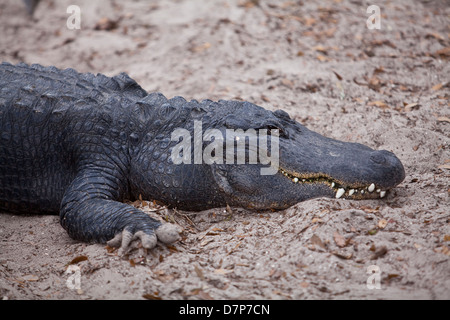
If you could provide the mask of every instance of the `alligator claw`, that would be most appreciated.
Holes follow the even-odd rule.
[[[156,229],[154,234],[149,234],[142,231],[138,231],[134,234],[126,229],[119,233],[112,239],[107,242],[107,245],[111,247],[120,247],[118,253],[120,256],[125,254],[129,251],[131,242],[135,240],[140,240],[144,248],[149,249],[155,247],[158,240],[164,243],[172,243],[176,241],[180,238],[179,228],[174,225],[170,224],[163,224]]]
[[[181,232],[180,228],[173,224],[171,224],[165,223],[167,224],[163,224],[155,230],[156,235],[159,241],[160,241],[167,244],[172,243],[180,239],[180,232]]]

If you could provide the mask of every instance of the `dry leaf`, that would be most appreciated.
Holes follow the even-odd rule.
[[[385,72],[383,67],[381,66],[379,67],[374,69],[373,73],[374,75],[376,74],[383,73]]]
[[[131,267],[135,267],[137,264],[141,264],[145,263],[145,257],[139,257],[132,259],[128,260],[128,263],[129,261]]]
[[[322,62],[329,61],[329,57],[328,59],[326,56],[318,54],[316,58],[320,61]]]
[[[418,103],[408,103],[410,104],[406,104],[404,107],[405,111],[409,112],[413,110],[414,109],[418,109],[419,105]]]
[[[76,264],[80,262],[88,260],[88,257],[83,255],[82,256],[78,256],[71,260],[68,264],[69,265]]]
[[[210,48],[211,47],[211,43],[207,42],[206,42],[202,44],[192,48],[191,51],[197,53],[203,52],[204,51]]]
[[[113,30],[118,28],[119,24],[119,20],[114,20],[104,17],[97,22],[94,28],[94,30],[99,30],[108,31]]]
[[[39,277],[37,275],[33,275],[29,274],[31,275],[26,275],[20,278],[22,281],[26,281],[33,282],[39,281]]]
[[[373,260],[377,259],[385,255],[388,251],[387,247],[385,246],[382,247],[376,250],[374,254],[370,259]]]
[[[194,265],[194,269],[197,275],[201,280],[205,280],[205,278],[203,274],[203,271],[196,265]]]
[[[234,270],[231,270],[219,268],[220,269],[215,269],[214,272],[216,274],[224,275],[234,272]]]
[[[307,288],[309,285],[309,283],[305,281],[304,281],[300,283],[300,286],[303,288]]]
[[[178,252],[180,251],[174,246],[175,245],[169,244],[164,245],[168,248],[166,249],[170,249],[168,250],[173,253]]]
[[[439,83],[435,85],[431,88],[434,92],[435,91],[439,90],[443,87],[443,83]]]
[[[159,277],[165,275],[165,271],[163,270],[154,270],[153,273]]]
[[[360,208],[366,212],[369,213],[375,213],[379,212],[379,207],[373,208],[372,208],[368,206],[361,206]]]
[[[283,78],[281,81],[282,84],[287,87],[292,88],[294,85],[293,81],[290,80],[286,78]]]
[[[438,168],[441,169],[450,169],[450,164],[442,164],[444,165],[439,165]]]
[[[438,40],[442,40],[442,41],[446,39],[441,35],[435,32],[431,32],[433,33],[428,33],[425,37],[425,38],[429,38],[433,37],[437,39]]]
[[[163,298],[159,297],[159,293],[157,292],[152,293],[154,294],[146,293],[148,294],[144,294],[141,296],[145,299],[150,300],[163,300],[161,299]]]
[[[352,258],[353,255],[350,251],[350,253],[334,252],[332,253],[339,258],[347,260]]]
[[[259,0],[250,0],[246,1],[242,1],[239,3],[238,4],[239,7],[243,7],[247,9],[249,9],[259,5]]]
[[[335,231],[333,235],[334,239],[335,242],[337,246],[342,247],[344,247],[346,245],[346,241],[345,238],[336,231]]]
[[[400,275],[398,274],[388,274],[387,277],[388,281],[389,280],[400,277]]]
[[[442,117],[438,117],[437,120],[437,121],[444,122],[449,122],[450,124],[450,119],[449,117],[445,117],[446,116]]]
[[[380,108],[385,109],[389,108],[389,106],[387,104],[380,100],[376,101],[375,101],[368,103],[368,106],[376,106]]]
[[[234,248],[231,249],[227,254],[227,255],[231,255],[232,253],[236,251],[236,250],[242,243],[242,241],[239,241]],[[241,238],[245,237],[247,236],[241,236]]]
[[[327,49],[323,46],[319,45],[317,46],[316,46],[312,48],[313,50],[321,52],[325,54],[327,53]]]
[[[219,235],[221,233],[219,232],[224,232],[224,230],[220,228],[215,227],[213,228],[204,235],[211,236]]]
[[[374,76],[373,76],[369,79],[368,83],[368,87],[373,90],[378,91],[384,84],[378,77]]]
[[[311,223],[323,223],[323,220],[320,218],[314,217],[311,221]]]
[[[340,75],[336,72],[333,70],[332,70],[334,74],[335,74],[338,79],[338,80],[342,80],[343,79],[341,75]]]
[[[263,95],[261,95],[261,99],[266,102],[270,102],[270,100],[267,96]]]
[[[438,253],[442,253],[446,255],[450,256],[450,249],[446,246],[445,245],[441,247],[437,247],[433,250]]]
[[[273,290],[272,293],[278,295],[283,296],[281,297],[285,297],[290,300],[293,298],[290,295],[283,292],[279,290]]]
[[[450,47],[446,47],[442,49],[436,51],[436,55],[437,55],[443,58],[448,57],[446,58],[450,57]]]
[[[208,294],[210,293],[205,292],[202,290],[201,290],[198,295],[201,299],[206,300],[214,300],[214,298],[213,298]]]
[[[379,219],[378,226],[380,229],[383,229],[387,226],[388,222],[387,220],[383,219],[381,219],[380,221]]]
[[[325,245],[319,237],[315,234],[311,237],[311,243],[312,243],[321,247],[325,249],[326,247]]]
[[[204,240],[199,244],[202,246],[204,246],[211,242],[215,241],[214,240],[213,238],[209,238]]]
[[[325,29],[323,33],[328,37],[332,37],[337,30],[337,28],[335,27],[331,27],[333,28],[330,28],[326,30]]]
[[[303,20],[305,25],[307,26],[311,26],[315,24],[316,23],[316,19],[309,17],[308,17]]]

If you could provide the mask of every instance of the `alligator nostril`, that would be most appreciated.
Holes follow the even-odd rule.
[[[373,163],[378,164],[373,168],[382,175],[382,180],[386,180],[386,186],[394,186],[398,184],[405,179],[405,171],[403,166],[400,160],[391,152],[384,150],[379,150],[377,151],[373,151],[370,155],[370,159]]]
[[[370,155],[370,159],[374,162],[381,165],[386,164],[387,160],[388,152],[383,150],[379,151],[375,151]]]

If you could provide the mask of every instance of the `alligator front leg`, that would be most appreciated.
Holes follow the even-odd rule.
[[[106,243],[111,246],[120,247],[119,254],[126,252],[132,240],[139,239],[144,247],[149,249],[155,246],[158,240],[165,243],[175,242],[180,237],[176,226],[162,223],[150,217],[140,210],[124,203],[116,201],[119,191],[118,185],[114,179],[105,177],[103,172],[86,171],[79,174],[66,191],[61,205],[60,216],[60,223],[72,238],[83,241]]]

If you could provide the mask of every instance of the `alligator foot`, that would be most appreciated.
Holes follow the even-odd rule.
[[[172,224],[163,224],[156,229],[154,234],[149,234],[142,231],[139,231],[133,234],[133,233],[126,229],[119,233],[112,239],[107,242],[107,245],[111,247],[120,247],[118,252],[119,256],[126,254],[130,249],[130,245],[133,240],[140,240],[144,248],[149,249],[155,247],[158,240],[164,243],[172,243],[176,241],[180,238],[180,231],[178,227]]]

